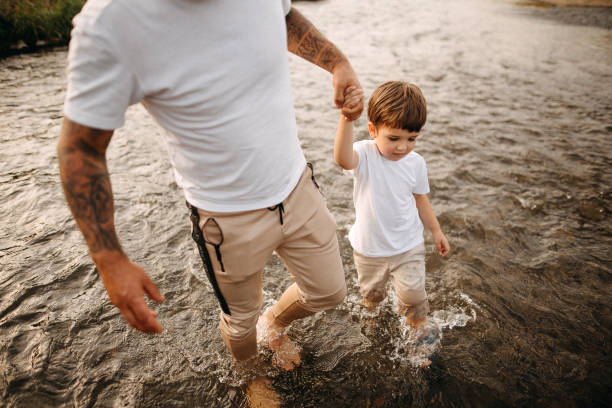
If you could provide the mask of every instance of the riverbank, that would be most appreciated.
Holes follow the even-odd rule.
[[[67,45],[70,39],[70,32],[72,28],[72,18],[80,11],[86,0],[0,0],[0,58],[20,53],[36,51],[52,46]],[[554,16],[566,23],[576,20],[580,25],[593,25],[605,28],[610,28],[610,13],[598,13],[594,15],[587,11],[570,13],[560,10]],[[612,7],[612,0],[537,0],[531,1],[517,2],[524,5],[533,5],[555,9],[556,8],[565,9],[569,7]]]
[[[603,28],[608,30],[612,29],[612,7],[594,6],[587,6],[583,5],[577,6],[553,6],[552,1],[523,1],[515,3],[522,7],[518,9],[524,15],[540,19],[551,20],[562,24],[578,26],[587,26]],[[569,4],[569,0],[558,0],[559,3],[565,2]],[[605,0],[612,5],[612,0]],[[590,1],[588,0],[582,3]]]
[[[4,57],[18,53],[35,50],[45,47],[68,44],[72,27],[72,18],[80,11],[86,0],[0,0],[0,57]]]
[[[612,0],[546,0],[543,2],[558,6],[578,6],[599,7],[612,7]]]

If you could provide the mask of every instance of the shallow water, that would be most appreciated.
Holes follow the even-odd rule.
[[[428,370],[421,369],[406,345],[407,337],[390,295],[377,313],[368,313],[360,306],[351,251],[346,235],[353,219],[350,182],[333,162],[332,150],[336,119],[328,74],[296,58],[290,57],[300,138],[336,220],[350,295],[341,307],[294,324],[289,333],[302,346],[303,365],[290,373],[276,371],[265,352],[254,373],[268,375],[281,399],[290,407],[609,406],[612,399],[611,333],[612,153],[612,13],[607,9],[544,9],[495,0],[389,0],[384,2],[337,0],[295,4],[350,57],[368,95],[384,79],[405,79],[420,85],[429,103],[429,118],[416,149],[428,160],[432,202],[454,251],[443,261],[431,252],[431,237],[426,235],[428,276],[427,285],[433,320],[443,328],[437,358]],[[217,332],[217,306],[191,239],[183,195],[173,180],[160,130],[139,105],[130,109],[126,126],[116,133],[108,154],[115,197],[117,228],[126,252],[146,269],[168,299],[157,310],[165,333],[152,337],[129,329],[108,299],[62,197],[55,152],[65,86],[65,49],[0,60],[0,195],[0,407],[93,406],[191,406],[246,407],[245,387],[254,374],[237,374]],[[267,308],[291,282],[277,256],[266,267],[264,287]],[[367,137],[365,117],[357,121],[359,139]]]

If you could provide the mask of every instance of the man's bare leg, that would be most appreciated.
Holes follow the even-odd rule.
[[[286,335],[286,328],[292,321],[312,315],[315,313],[305,308],[303,303],[300,299],[299,290],[296,284],[293,284],[285,291],[277,303],[270,309],[260,316],[258,324],[258,340],[264,345],[270,348],[275,354],[275,363],[280,367],[289,371],[301,363],[299,346]]]
[[[364,297],[363,296],[362,301],[363,306],[365,306],[367,310],[371,312],[372,311],[378,306],[380,302],[374,301]]]
[[[300,351],[299,346],[285,334],[286,327],[275,319],[271,308],[260,317],[258,324],[258,338],[260,342],[274,352],[274,360],[276,365],[283,369],[289,371],[301,364]]]

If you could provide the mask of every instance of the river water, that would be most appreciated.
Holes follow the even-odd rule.
[[[427,235],[427,288],[434,322],[443,329],[435,360],[429,369],[419,368],[419,357],[412,354],[391,294],[376,313],[366,313],[360,305],[351,249],[346,236],[353,219],[351,179],[343,176],[332,155],[337,112],[333,109],[329,75],[291,55],[291,67],[300,138],[336,221],[350,294],[339,308],[296,323],[289,332],[302,348],[303,364],[292,372],[277,371],[265,350],[254,372],[236,372],[216,328],[218,308],[191,237],[183,196],[173,178],[160,130],[139,105],[129,109],[126,126],[117,131],[108,153],[115,198],[117,229],[126,252],[146,269],[168,299],[155,307],[165,331],[156,337],[130,330],[108,299],[62,197],[55,152],[65,88],[65,48],[0,60],[0,354],[0,407],[102,406],[153,407],[181,406],[246,407],[245,388],[254,375],[266,375],[286,407],[499,407],[510,406],[587,407],[608,406],[612,399],[611,331],[612,225],[612,13],[607,9],[550,9],[498,0],[331,0],[295,4],[350,57],[367,95],[382,81],[399,78],[419,84],[428,101],[429,117],[416,149],[428,162],[431,190],[430,199],[454,250],[444,261],[432,253],[431,237]],[[263,284],[267,308],[291,282],[277,256],[267,265]],[[359,140],[367,137],[365,117],[357,122]]]

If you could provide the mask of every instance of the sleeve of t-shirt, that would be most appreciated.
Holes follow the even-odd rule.
[[[78,26],[75,19],[76,26],[72,33],[71,43],[69,48],[67,73],[68,83],[64,107],[64,115],[71,120],[80,124],[94,128],[110,130],[123,126],[125,113],[129,105],[139,102],[141,97],[136,78],[129,68],[129,64],[119,58],[108,41],[88,27],[83,28]]]
[[[365,143],[362,142],[364,141],[361,141],[353,143],[353,150],[357,153],[358,157],[358,164],[356,168],[349,170],[343,170],[343,173],[348,176],[355,177],[359,174],[361,170],[365,166],[361,165],[366,161]]]
[[[291,0],[282,0],[282,3],[285,16],[290,12],[291,6]]]
[[[418,165],[416,171],[416,184],[413,192],[417,194],[428,194],[430,191],[428,180],[427,169],[425,160],[420,156],[419,157]]]

